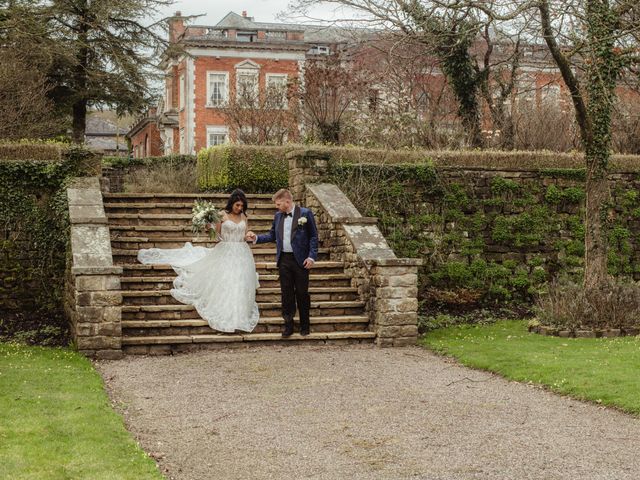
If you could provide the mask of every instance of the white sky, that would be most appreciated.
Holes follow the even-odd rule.
[[[281,22],[282,20],[277,18],[278,14],[286,10],[290,0],[178,0],[171,6],[166,8],[162,13],[166,16],[172,15],[175,11],[180,11],[183,16],[205,14],[205,16],[195,19],[191,24],[206,25],[216,25],[228,12],[232,11],[241,15],[243,10],[247,11],[248,16],[254,17],[256,22]],[[312,13],[314,18],[320,18],[329,20],[336,17],[333,13],[333,7],[327,5],[316,8]]]

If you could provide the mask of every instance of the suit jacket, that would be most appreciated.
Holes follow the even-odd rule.
[[[296,205],[293,214],[293,219],[291,231],[291,244],[294,256],[298,264],[303,267],[304,261],[309,258],[317,261],[318,251],[318,234],[313,213],[309,209]],[[276,242],[277,252],[276,260],[279,265],[283,246],[284,226],[285,213],[280,212],[276,212],[271,228],[268,233],[257,236],[256,244],[274,242]],[[302,218],[306,218],[306,223],[300,222]]]

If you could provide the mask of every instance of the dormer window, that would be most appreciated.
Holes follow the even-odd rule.
[[[325,45],[313,45],[308,52],[308,54],[313,55],[328,55],[330,54],[330,50],[329,46]]]
[[[240,42],[253,42],[257,41],[257,39],[258,35],[256,31],[238,31],[236,35],[236,40]]]

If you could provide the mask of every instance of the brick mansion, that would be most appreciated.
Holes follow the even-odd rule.
[[[131,142],[133,156],[137,158],[173,154],[194,154],[203,148],[238,140],[238,133],[226,121],[223,109],[231,99],[236,98],[241,87],[262,96],[273,87],[285,87],[292,81],[303,82],[305,62],[310,59],[323,57],[345,49],[358,50],[368,63],[365,68],[376,69],[378,63],[370,44],[376,40],[355,41],[352,34],[337,27],[257,22],[245,12],[241,14],[230,12],[215,26],[188,25],[179,11],[169,19],[169,42],[181,46],[181,54],[173,57],[165,57],[161,64],[165,77],[164,94],[157,105],[134,123],[127,135]],[[513,94],[530,102],[550,101],[571,108],[568,93],[558,70],[543,46],[526,46],[519,62],[517,82]],[[442,88],[445,76],[436,68],[422,74],[420,79],[426,91]],[[287,138],[295,141],[300,135],[300,127],[293,124]],[[384,91],[375,94],[384,97]],[[621,98],[625,99],[625,92],[621,92]]]

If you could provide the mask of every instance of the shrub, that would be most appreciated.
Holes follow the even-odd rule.
[[[170,155],[165,156],[138,158],[114,157],[104,157],[101,164],[108,170],[114,170],[123,172],[122,190],[129,192],[167,193],[177,192],[182,193],[194,193],[198,191],[196,180],[196,158],[192,155]]]
[[[288,187],[288,161],[285,155],[294,147],[278,147],[223,145],[201,150],[197,157],[197,176],[199,188],[203,190],[216,191],[230,191],[236,188],[240,188],[250,193],[269,193]]]
[[[558,328],[574,330],[582,328],[589,329],[619,328],[640,325],[638,314],[640,310],[640,287],[637,283],[612,280],[599,287],[586,289],[580,284],[558,281],[551,284],[547,292],[539,297],[536,303],[536,313],[541,324]]]

